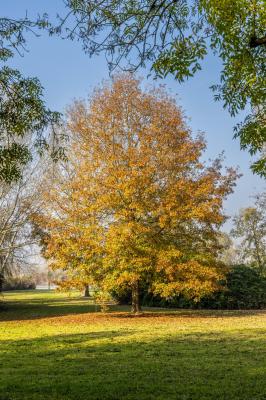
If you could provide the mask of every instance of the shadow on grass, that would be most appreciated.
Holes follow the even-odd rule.
[[[149,308],[143,307],[143,312],[136,315],[129,312],[122,312],[112,315],[113,318],[123,318],[127,319],[134,318],[166,318],[175,318],[179,317],[196,318],[196,319],[203,318],[219,318],[224,317],[228,318],[233,317],[243,317],[255,315],[266,315],[266,310],[203,310],[181,309],[174,309],[170,311],[167,309]]]
[[[53,297],[53,293],[46,291],[32,291],[27,293],[19,292],[9,294],[10,296],[6,297],[7,302],[2,302],[0,310],[0,321],[14,321],[31,320],[81,314],[100,312],[100,306],[95,304],[92,299],[80,297]],[[111,306],[108,314],[110,318],[121,318],[125,319],[136,318],[175,318],[179,317],[186,318],[197,318],[245,317],[249,315],[259,315],[266,314],[266,310],[213,310],[169,309],[152,308],[144,307],[143,312],[138,315],[130,314],[130,306]],[[17,294],[25,294],[25,297],[17,300],[12,300],[13,296]]]
[[[168,337],[146,340],[136,337],[134,330],[122,330],[92,332],[79,334],[59,335],[29,340],[9,340],[0,342],[2,371],[0,375],[0,400],[82,400],[86,399],[95,400],[173,400],[266,400],[265,331],[251,330],[243,336],[237,334],[223,333],[208,334],[200,332],[172,334]]]
[[[87,298],[77,297],[67,297],[69,296],[55,298],[47,296],[52,293],[47,292],[43,293],[43,297],[26,297],[32,295],[33,292],[29,293],[26,293],[24,298],[16,300],[15,298],[13,301],[12,295],[15,295],[20,292],[16,292],[9,297],[5,296],[1,303],[0,314],[0,321],[27,320],[43,318],[48,318],[73,314],[81,314],[99,311],[99,306],[95,305],[92,301]],[[39,291],[36,295],[41,295]]]

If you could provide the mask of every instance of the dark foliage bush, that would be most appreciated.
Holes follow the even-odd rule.
[[[147,286],[143,285],[140,292],[141,304],[145,306],[149,306],[173,308],[214,309],[255,309],[266,308],[266,278],[260,275],[259,272],[254,269],[244,265],[232,266],[227,274],[224,282],[221,282],[222,289],[211,296],[202,298],[201,301],[197,302],[187,299],[182,296],[177,296],[170,299],[163,299],[158,296],[154,296],[148,292]],[[130,304],[131,300],[130,292],[118,293],[113,292],[113,297],[122,304]]]
[[[258,271],[245,265],[238,265],[240,266],[235,266],[228,272],[226,285],[224,291],[219,292],[209,298],[202,299],[199,305],[203,308],[211,308],[242,309],[253,309],[266,308],[266,278],[260,275]]]
[[[35,289],[36,287],[35,282],[32,281],[31,278],[27,277],[22,277],[24,278],[10,278],[3,283],[3,291],[18,290],[28,290]]]

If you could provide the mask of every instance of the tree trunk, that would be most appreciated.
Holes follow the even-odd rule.
[[[1,293],[3,289],[4,277],[2,273],[0,271],[0,293]]]
[[[253,235],[255,247],[255,256],[257,260],[258,265],[260,273],[262,273],[264,268],[264,264],[261,257],[260,252],[259,242],[257,232],[255,227],[253,223]]]
[[[84,286],[84,297],[90,297],[89,286],[88,284]]]
[[[139,281],[137,281],[133,284],[132,289],[132,312],[135,314],[139,314],[137,313],[141,312],[141,309],[139,297]]]

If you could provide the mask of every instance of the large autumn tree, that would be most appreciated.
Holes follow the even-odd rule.
[[[194,138],[186,123],[182,112],[173,99],[162,90],[142,91],[139,80],[127,75],[117,77],[94,92],[89,102],[75,102],[68,112],[68,124],[71,140],[68,165],[58,173],[53,187],[47,194],[47,206],[40,221],[49,233],[46,255],[51,257],[53,268],[62,268],[78,276],[85,273],[96,284],[104,290],[131,288],[133,311],[139,311],[139,288],[145,282],[151,291],[164,297],[169,297],[181,293],[185,296],[196,299],[215,290],[222,275],[222,264],[218,261],[219,245],[216,233],[225,219],[222,209],[224,199],[232,190],[236,177],[236,172],[230,168],[223,176],[221,161],[217,160],[207,166],[200,160],[206,144],[201,136]]]

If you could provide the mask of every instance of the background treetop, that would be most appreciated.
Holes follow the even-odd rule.
[[[234,225],[231,234],[240,240],[240,246],[242,261],[258,269],[261,274],[266,274],[266,194],[263,193],[255,197],[256,200],[254,205],[240,210],[238,215],[234,217],[233,221]]]

